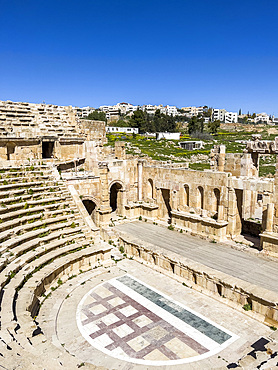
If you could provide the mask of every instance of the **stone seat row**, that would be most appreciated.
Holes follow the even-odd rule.
[[[20,203],[23,201],[32,200],[30,199],[37,200],[41,199],[45,196],[46,192],[46,190],[42,191],[41,192],[42,188],[31,189],[33,190],[30,192],[26,192],[23,190],[20,191],[16,194],[5,194],[6,196],[1,198],[1,204],[9,205],[10,204],[15,204],[15,202],[19,202]],[[57,196],[59,195],[63,196],[68,194],[63,190],[61,190],[58,186],[54,186],[52,187],[48,187],[48,190],[51,190],[49,195],[54,194]]]
[[[33,200],[29,200],[29,199],[24,202],[19,199],[14,201],[15,202],[17,203],[13,204],[4,204],[2,201],[0,209],[0,214],[3,214],[11,212],[25,208],[26,209],[31,209],[35,207],[35,206],[52,204],[53,203],[57,201],[65,200],[69,199],[69,195],[65,194],[66,195],[60,194],[60,196],[55,196],[51,193],[50,192],[49,196],[42,197],[39,199]]]
[[[64,243],[59,245],[59,247],[53,248],[49,250],[44,254],[29,260],[28,265],[27,263],[17,267],[17,270],[13,270],[11,274],[7,276],[4,287],[1,305],[1,327],[6,327],[10,328],[11,322],[13,322],[14,317],[17,317],[16,313],[13,308],[17,297],[16,294],[17,292],[34,273],[39,271],[43,267],[47,265],[52,263],[63,256],[69,254],[73,254],[74,252],[82,250],[88,247],[88,241],[87,244],[82,241],[80,243],[76,242],[71,244]],[[15,326],[18,324],[14,321]]]
[[[5,325],[5,329],[0,331],[0,341],[1,365],[9,368],[11,362],[15,367],[18,363],[22,368],[35,369],[73,369],[81,367],[85,369],[97,369],[94,365],[82,362],[76,358],[71,356],[68,352],[63,350],[61,344],[54,344],[48,341],[37,325],[36,321],[31,315],[30,309],[36,311],[41,303],[55,287],[60,278],[62,282],[76,274],[80,273],[81,269],[85,272],[93,268],[101,262],[104,262],[109,253],[109,248],[101,246],[99,250],[90,247],[84,250],[64,256],[45,266],[31,276],[21,289],[17,290],[16,295],[16,303],[12,314],[16,313],[12,321]],[[44,359],[43,367],[40,359]]]
[[[5,206],[0,208],[1,215],[0,232],[0,320],[1,324],[0,335],[0,353],[1,363],[11,364],[10,360],[19,362],[22,357],[27,358],[26,367],[31,369],[34,363],[40,369],[39,355],[50,352],[54,354],[48,368],[59,368],[67,364],[67,368],[72,368],[73,363],[77,367],[77,361],[64,351],[59,350],[46,340],[42,333],[34,338],[36,328],[32,316],[44,298],[43,293],[60,283],[60,278],[64,280],[75,274],[79,274],[81,270],[85,271],[94,267],[109,254],[110,247],[106,245],[102,249],[94,245],[92,240],[89,236],[89,230],[77,209],[67,189],[63,183],[49,176],[46,187],[44,179],[40,179],[40,172],[33,175],[40,180],[31,182],[19,189],[23,185],[20,180],[11,186],[0,184],[0,194],[8,197],[1,199],[6,201]],[[13,356],[8,356],[11,351]],[[23,203],[28,206],[22,207]]]
[[[14,236],[25,233],[29,230],[31,229],[35,229],[42,228],[44,225],[45,227],[54,223],[57,223],[69,221],[70,219],[74,218],[74,215],[70,214],[69,214],[57,217],[46,217],[44,220],[43,216],[37,221],[30,222],[25,224],[21,224],[19,227],[19,223],[18,221],[18,226],[11,224],[2,231],[0,231],[0,242],[3,242],[2,243],[6,240]],[[11,226],[13,227],[11,230]]]
[[[39,228],[35,230],[27,231],[22,234],[13,236],[7,240],[1,243],[0,249],[0,253],[13,249],[19,245],[21,249],[24,246],[25,242],[31,241],[35,243],[40,243],[41,238],[46,235],[50,235],[50,238],[55,237],[52,233],[56,230],[62,231],[64,229],[69,229],[69,232],[79,231],[77,227],[80,225],[76,222],[61,222],[50,224],[45,225],[45,227]]]

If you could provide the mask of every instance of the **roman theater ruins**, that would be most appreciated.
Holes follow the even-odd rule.
[[[215,146],[211,153],[211,169],[203,171],[190,170],[187,163],[159,162],[126,154],[124,141],[117,141],[114,148],[107,146],[105,122],[78,119],[72,107],[0,101],[0,323],[0,369],[142,369],[224,369],[228,368],[261,369],[276,368],[278,360],[278,306],[278,168],[273,178],[259,178],[259,160],[261,154],[278,154],[278,140],[267,142],[254,135],[243,153],[225,153],[225,145]]]

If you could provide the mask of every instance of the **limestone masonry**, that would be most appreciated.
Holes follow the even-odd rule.
[[[113,226],[123,223],[140,220],[165,226],[185,234],[195,235],[214,242],[229,243],[252,251],[263,258],[271,258],[275,261],[278,256],[278,169],[274,178],[259,178],[259,164],[260,154],[278,154],[278,138],[273,142],[265,142],[255,135],[242,154],[227,154],[223,145],[215,146],[211,153],[211,170],[199,171],[188,169],[188,164],[164,163],[125,154],[125,142],[117,141],[114,148],[108,147],[104,122],[79,119],[73,107],[0,101],[0,285],[1,328],[0,333],[0,362],[4,369],[22,368],[69,369],[80,367],[81,361],[63,348],[62,344],[53,342],[44,334],[38,321],[40,307],[54,291],[68,280],[94,268],[106,268],[115,263],[110,257],[113,245],[118,243],[127,255],[238,310],[247,304],[250,317],[273,327],[278,326],[278,294],[247,283],[175,254],[170,254],[116,230]],[[96,368],[84,361],[85,368]],[[41,365],[41,356],[46,358],[45,365]],[[110,292],[114,292],[113,284],[109,283]]]

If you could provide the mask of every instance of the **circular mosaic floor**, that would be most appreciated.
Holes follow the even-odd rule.
[[[139,364],[152,365],[174,365],[197,361],[217,353],[237,339],[237,336],[221,326],[216,324],[185,306],[130,275],[125,275],[111,279],[97,286],[88,292],[79,303],[76,316],[78,327],[82,335],[93,347],[114,358]]]

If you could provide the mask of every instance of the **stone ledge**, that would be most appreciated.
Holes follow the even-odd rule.
[[[173,252],[169,252],[152,244],[135,239],[122,232],[119,232],[120,245],[124,247],[125,252],[129,257],[133,257],[138,261],[151,265],[156,269],[189,286],[227,304],[232,307],[266,324],[271,325],[278,326],[278,294],[276,293],[221,272],[179,255]],[[244,304],[251,304],[253,310],[247,311],[243,310]]]
[[[224,227],[228,225],[228,222],[226,221],[218,221],[212,218],[208,217],[203,217],[199,215],[195,214],[192,214],[188,212],[184,212],[180,211],[172,210],[171,213],[174,217],[175,216],[188,219],[188,220],[193,221],[191,220],[202,222],[202,223],[211,225],[219,227]]]

